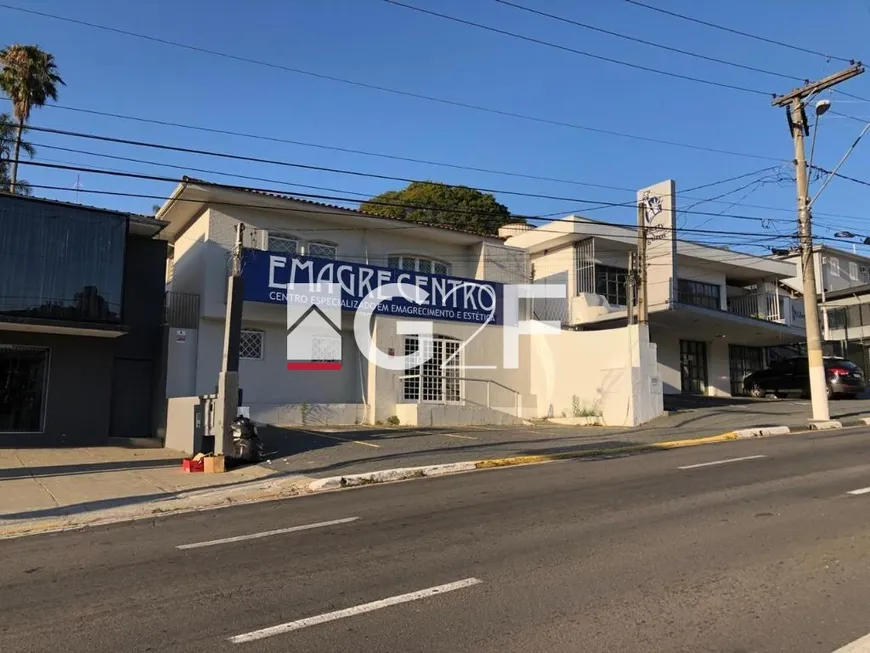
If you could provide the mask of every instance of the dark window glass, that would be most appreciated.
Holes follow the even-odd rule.
[[[602,265],[596,265],[595,270],[596,294],[603,296],[611,305],[627,306],[627,290],[626,286],[627,274],[627,270],[614,267]]]
[[[680,303],[704,307],[716,310],[721,310],[720,285],[681,279],[678,282],[678,300]]]
[[[25,318],[37,318],[83,322],[119,323],[121,319],[121,301],[127,225],[125,217],[82,209],[46,204],[14,198],[0,198],[0,314]]]

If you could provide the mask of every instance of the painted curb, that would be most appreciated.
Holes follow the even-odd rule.
[[[743,429],[734,431],[738,439],[742,439],[780,435],[786,435],[792,432],[790,427],[786,426],[773,426],[769,427],[763,427],[747,429]]]
[[[834,420],[830,420],[826,421],[819,421],[815,422],[811,421],[807,424],[811,431],[812,430],[825,430],[842,429],[843,425],[840,421]]]
[[[311,482],[308,486],[308,490],[314,492],[354,487],[379,483],[386,483],[417,478],[438,476],[475,470],[477,462],[471,461],[418,467],[401,468],[344,476],[329,477]]]

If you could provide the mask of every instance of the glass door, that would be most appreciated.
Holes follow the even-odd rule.
[[[743,387],[743,381],[749,374],[764,369],[763,358],[763,349],[759,347],[755,347],[736,345],[729,345],[730,378],[731,396],[740,396],[746,394]]]
[[[705,395],[707,388],[707,354],[705,342],[680,340],[681,371],[681,389],[682,393]]]
[[[11,345],[0,345],[0,432],[13,433],[42,432],[44,428],[44,412],[48,372],[49,349],[45,348],[24,347]]]

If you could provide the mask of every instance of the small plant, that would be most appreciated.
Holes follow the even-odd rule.
[[[562,418],[566,418],[567,416],[567,414],[565,410],[561,411],[561,416]]]
[[[384,424],[382,420],[376,420],[375,423],[376,426],[383,426],[383,424]]]
[[[311,406],[307,402],[303,402],[300,406],[299,409],[301,417],[301,421],[303,425],[307,425],[309,416],[311,411]]]
[[[393,426],[397,426],[401,423],[400,422],[399,418],[395,415],[391,415],[386,421],[387,425]]]
[[[595,417],[599,416],[599,412],[596,409],[585,406],[581,406],[580,400],[577,395],[572,395],[572,408],[573,416],[577,418],[582,417]]]

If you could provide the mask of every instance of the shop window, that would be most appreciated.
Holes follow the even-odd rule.
[[[308,243],[306,252],[308,256],[327,259],[337,259],[337,247],[335,244],[322,242],[311,242]]]
[[[241,359],[258,360],[262,360],[264,348],[264,332],[258,330],[242,329],[240,336],[240,343],[239,354]]]
[[[294,257],[299,251],[299,241],[295,236],[280,232],[270,232],[268,234],[268,240],[267,249],[270,251],[286,254]]]
[[[411,272],[415,272],[432,273],[442,275],[450,275],[450,268],[448,264],[435,260],[421,257],[400,255],[388,256],[388,267]]]
[[[9,345],[0,345],[0,432],[34,433],[43,431],[44,412],[47,390],[49,363],[49,350],[44,348]]]

